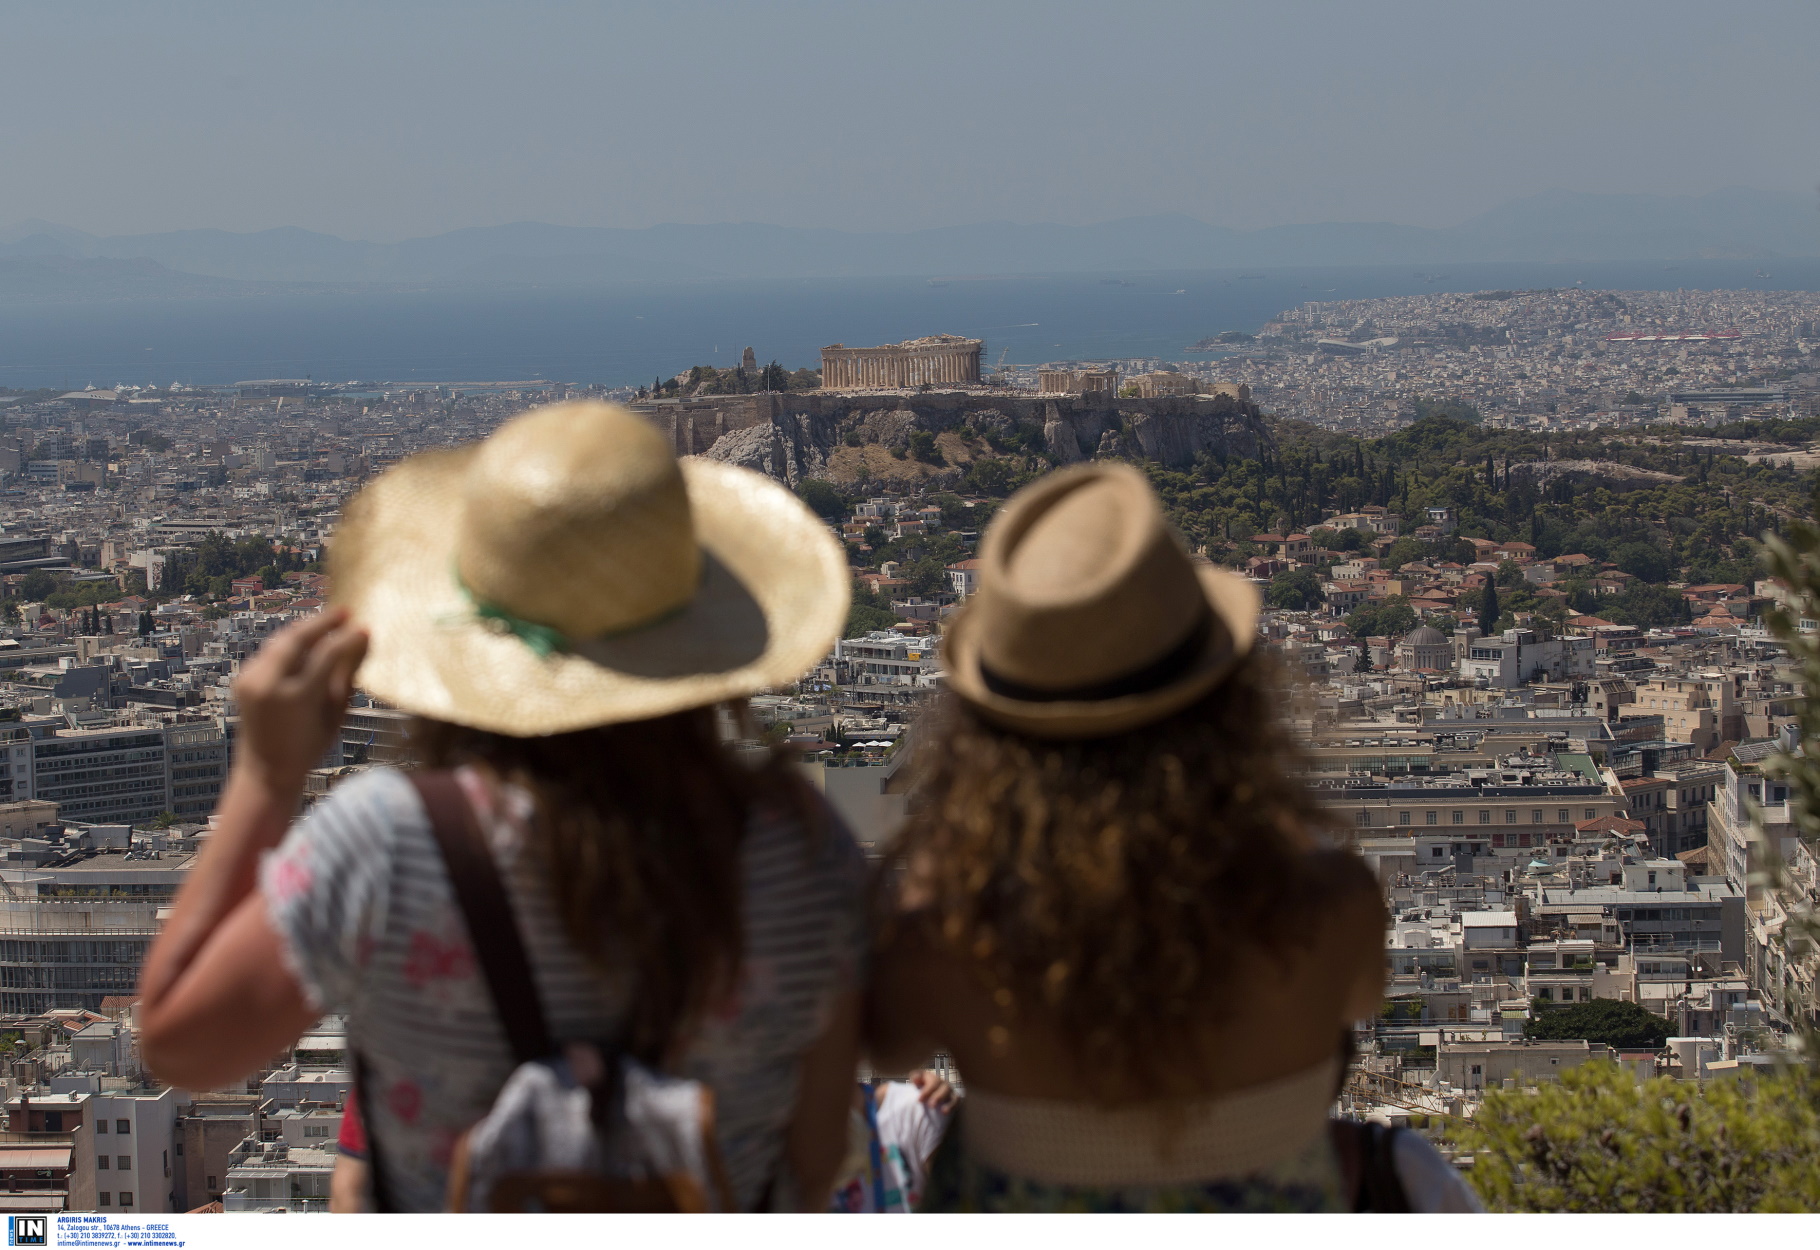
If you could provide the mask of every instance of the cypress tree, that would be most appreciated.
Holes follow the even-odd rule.
[[[1483,635],[1491,635],[1501,612],[1496,587],[1495,577],[1488,576],[1483,592],[1480,614],[1480,627]]]

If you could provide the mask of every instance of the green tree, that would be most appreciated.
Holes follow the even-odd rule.
[[[797,486],[797,494],[812,511],[825,519],[832,521],[844,516],[847,510],[845,502],[833,484],[823,479],[805,479]]]
[[[1645,582],[1661,583],[1670,579],[1671,567],[1667,556],[1655,545],[1645,542],[1630,542],[1619,546],[1613,553],[1614,560],[1622,571]]]
[[[55,592],[57,586],[56,579],[50,574],[40,568],[26,573],[19,584],[21,597],[28,601],[42,601]]]
[[[909,453],[916,460],[934,465],[941,465],[946,463],[945,457],[937,445],[934,435],[926,431],[918,430],[911,433],[909,437]]]
[[[1657,1076],[1640,1083],[1616,1064],[1592,1063],[1570,1069],[1538,1090],[1491,1090],[1474,1118],[1448,1133],[1452,1145],[1473,1155],[1472,1184],[1490,1209],[1504,1212],[1649,1213],[1820,1212],[1820,1093],[1814,1078],[1801,1070],[1695,1083]]]
[[[1502,616],[1495,579],[1488,579],[1484,585],[1480,603],[1479,620],[1479,627],[1482,633],[1487,634],[1491,633]]]
[[[1521,569],[1513,559],[1507,557],[1500,562],[1496,570],[1494,579],[1499,586],[1507,588],[1522,586],[1525,580]]]
[[[1348,630],[1357,638],[1376,636],[1397,637],[1414,628],[1416,621],[1415,613],[1404,596],[1394,595],[1379,601],[1368,601],[1358,606],[1346,619]]]
[[[1287,610],[1308,610],[1319,604],[1324,598],[1319,578],[1312,570],[1304,568],[1279,572],[1273,576],[1265,594],[1266,602],[1270,607]]]
[[[891,629],[897,622],[897,617],[891,611],[855,602],[850,609],[843,636],[847,638],[859,637],[872,631]]]
[[[1598,615],[1615,623],[1650,628],[1685,624],[1692,620],[1691,609],[1681,593],[1663,585],[1654,585],[1638,582],[1629,585],[1617,595],[1600,601]]]
[[[1525,1036],[1545,1040],[1583,1040],[1604,1044],[1617,1049],[1660,1049],[1674,1032],[1669,1022],[1635,1003],[1610,999],[1596,999],[1588,1002],[1554,1005],[1538,999],[1536,1010],[1525,1026]]]
[[[1003,496],[1009,492],[1014,477],[1011,465],[1005,460],[994,458],[980,458],[973,462],[966,475],[965,484],[970,491],[987,496]]]

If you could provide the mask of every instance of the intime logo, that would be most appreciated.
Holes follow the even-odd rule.
[[[9,1216],[9,1245],[18,1246],[45,1247],[48,1243],[48,1217],[40,1215]]]

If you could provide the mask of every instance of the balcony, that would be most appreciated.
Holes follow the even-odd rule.
[[[281,1198],[256,1197],[247,1188],[235,1188],[227,1190],[222,1199],[224,1213],[266,1213],[278,1211],[297,1213],[327,1213],[329,1209],[329,1198],[323,1197],[294,1195]]]

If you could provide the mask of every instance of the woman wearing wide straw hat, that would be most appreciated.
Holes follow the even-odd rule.
[[[1290,778],[1292,750],[1276,718],[1286,694],[1252,649],[1259,600],[1248,582],[1192,561],[1134,468],[1095,464],[1050,474],[1012,498],[982,544],[979,589],[950,628],[943,651],[948,687],[917,732],[919,791],[894,856],[901,869],[870,992],[874,1064],[890,1070],[942,1048],[958,1063],[968,1094],[932,1170],[925,1210],[1132,1210],[1339,1209],[1341,1182],[1325,1129],[1344,1028],[1376,1009],[1382,986],[1382,911],[1373,880],[1355,855],[1323,848],[1316,811]]]
[[[739,468],[675,457],[655,428],[623,409],[584,402],[525,413],[479,445],[411,457],[350,503],[330,551],[336,608],[273,638],[244,669],[237,686],[243,725],[217,828],[144,966],[141,1019],[146,1060],[159,1077],[186,1088],[215,1089],[264,1065],[324,1011],[348,1012],[351,1047],[365,1059],[362,1110],[392,1210],[440,1210],[453,1143],[492,1103],[513,1062],[416,785],[399,771],[378,768],[345,782],[285,836],[308,770],[320,766],[354,685],[414,715],[413,750],[432,769],[455,769],[454,803],[475,813],[509,898],[554,1040],[616,1040],[631,1056],[704,1080],[714,1093],[716,1133],[736,1206],[821,1206],[842,1156],[857,1040],[864,864],[852,841],[781,760],[742,764],[721,746],[716,710],[760,689],[794,681],[825,654],[846,615],[846,562],[828,530],[780,485]]]

